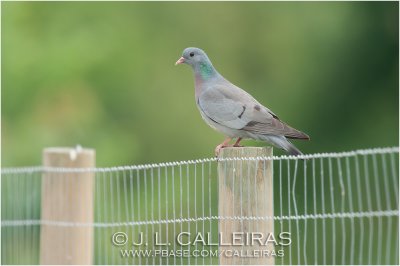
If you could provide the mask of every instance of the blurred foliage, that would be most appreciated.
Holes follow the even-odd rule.
[[[223,2],[114,2],[2,2],[2,166],[41,165],[41,152],[44,147],[80,145],[95,148],[97,152],[97,166],[108,166],[189,159],[213,156],[213,149],[224,137],[209,128],[202,120],[195,105],[192,73],[188,66],[173,66],[185,47],[196,46],[205,50],[221,74],[253,95],[291,125],[311,135],[311,142],[294,141],[297,146],[306,153],[349,150],[361,148],[398,145],[398,48],[398,2]],[[260,142],[247,141],[246,145],[266,145]]]
[[[220,73],[235,84],[246,90],[276,113],[284,121],[310,135],[311,142],[293,141],[305,153],[342,151],[363,148],[398,145],[399,123],[399,96],[398,92],[399,68],[398,2],[150,2],[2,2],[2,166],[40,165],[42,148],[54,146],[73,146],[77,144],[97,149],[97,166],[113,166],[190,159],[213,156],[214,147],[223,140],[223,136],[209,128],[202,120],[194,102],[193,74],[188,66],[173,66],[185,47],[196,46],[205,50]],[[5,183],[1,194],[16,206],[25,204],[19,201],[18,190]],[[39,206],[40,182],[30,191],[37,194],[34,206]],[[245,141],[246,145],[266,145],[261,142]],[[17,208],[4,205],[2,209],[6,212]],[[35,218],[39,218],[39,208],[34,208]],[[124,193],[135,193],[139,187]],[[4,244],[13,237],[4,238]],[[166,192],[172,187],[165,184]]]

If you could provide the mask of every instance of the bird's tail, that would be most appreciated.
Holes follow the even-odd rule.
[[[288,147],[287,152],[291,155],[298,156],[296,155],[301,155],[303,154],[296,146],[291,143],[292,142],[287,141],[287,145]]]
[[[269,142],[275,146],[284,150],[290,154],[291,155],[298,156],[296,155],[300,155],[304,154],[283,136],[263,135],[257,135],[257,139],[258,139]]]

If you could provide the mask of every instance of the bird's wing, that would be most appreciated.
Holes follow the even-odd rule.
[[[230,128],[243,130],[257,134],[263,134],[282,135],[291,138],[295,138],[308,139],[309,137],[305,134],[289,126],[283,122],[272,112],[267,108],[263,106],[249,94],[241,89],[233,85],[217,84],[219,85],[214,85],[203,92],[198,99],[198,104],[203,113],[210,119],[217,123]]]

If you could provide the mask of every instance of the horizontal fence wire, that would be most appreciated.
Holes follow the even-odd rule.
[[[69,222],[58,221],[36,220],[28,220],[2,221],[2,227],[13,226],[46,225],[66,227],[109,227],[128,226],[143,225],[160,224],[177,223],[192,222],[212,220],[288,220],[322,219],[347,218],[377,217],[382,216],[398,216],[399,212],[396,210],[390,210],[386,211],[359,212],[351,213],[338,213],[314,214],[291,216],[220,216],[216,216],[192,218],[183,218],[164,220],[137,221],[127,222],[105,223],[91,223]]]
[[[218,243],[221,238],[218,225],[221,221],[240,221],[245,228],[247,223],[274,220],[274,236],[286,231],[290,233],[291,245],[275,245],[273,252],[276,264],[399,264],[399,208],[398,204],[399,168],[399,147],[392,147],[345,152],[304,155],[299,157],[281,156],[245,158],[206,159],[178,162],[105,168],[81,169],[41,167],[5,168],[1,170],[2,213],[1,228],[2,232],[1,259],[2,264],[40,264],[40,234],[43,226],[62,228],[94,228],[94,248],[93,263],[101,264],[219,264]],[[233,161],[258,164],[268,161],[273,162],[273,216],[221,216],[218,212],[218,189],[221,181],[218,176],[218,167],[228,172],[226,165]],[[67,177],[81,172],[92,172],[94,180],[94,223],[83,223],[75,221],[41,220],[42,183],[44,174],[63,183],[63,190],[59,197],[80,192],[70,190],[75,179]],[[147,245],[121,245],[112,241],[117,234],[124,234],[133,242],[137,243],[143,240]],[[241,172],[241,178],[254,178],[255,172]],[[176,241],[178,234],[191,245],[182,245]],[[59,206],[61,211],[65,208],[77,208],[81,206]],[[194,241],[200,233],[205,241]],[[233,187],[240,192],[243,187]],[[66,253],[69,247],[65,246]]]
[[[326,153],[304,154],[295,156],[291,155],[286,155],[265,157],[261,157],[217,158],[216,157],[193,160],[169,162],[162,163],[148,164],[127,166],[107,167],[85,168],[73,168],[51,167],[40,166],[22,167],[7,167],[1,169],[2,174],[44,172],[69,172],[67,173],[76,172],[111,172],[129,170],[139,170],[163,167],[184,166],[188,165],[201,164],[212,162],[216,162],[235,161],[240,160],[244,161],[269,160],[295,160],[310,159],[333,158],[341,158],[359,155],[387,154],[392,153],[399,153],[399,147],[387,147],[383,148],[363,149],[351,151]]]

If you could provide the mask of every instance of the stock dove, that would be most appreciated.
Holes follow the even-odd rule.
[[[197,106],[203,119],[209,126],[222,133],[226,136],[225,140],[214,149],[217,156],[221,148],[231,146],[229,143],[234,137],[238,139],[232,146],[237,147],[242,139],[254,139],[268,142],[292,155],[298,155],[302,154],[287,138],[309,140],[309,136],[304,133],[289,126],[278,118],[273,112],[261,104],[248,93],[231,83],[216,71],[208,57],[204,51],[198,48],[189,47],[185,49],[175,65],[184,63],[190,65],[194,71],[195,85],[195,97]]]

